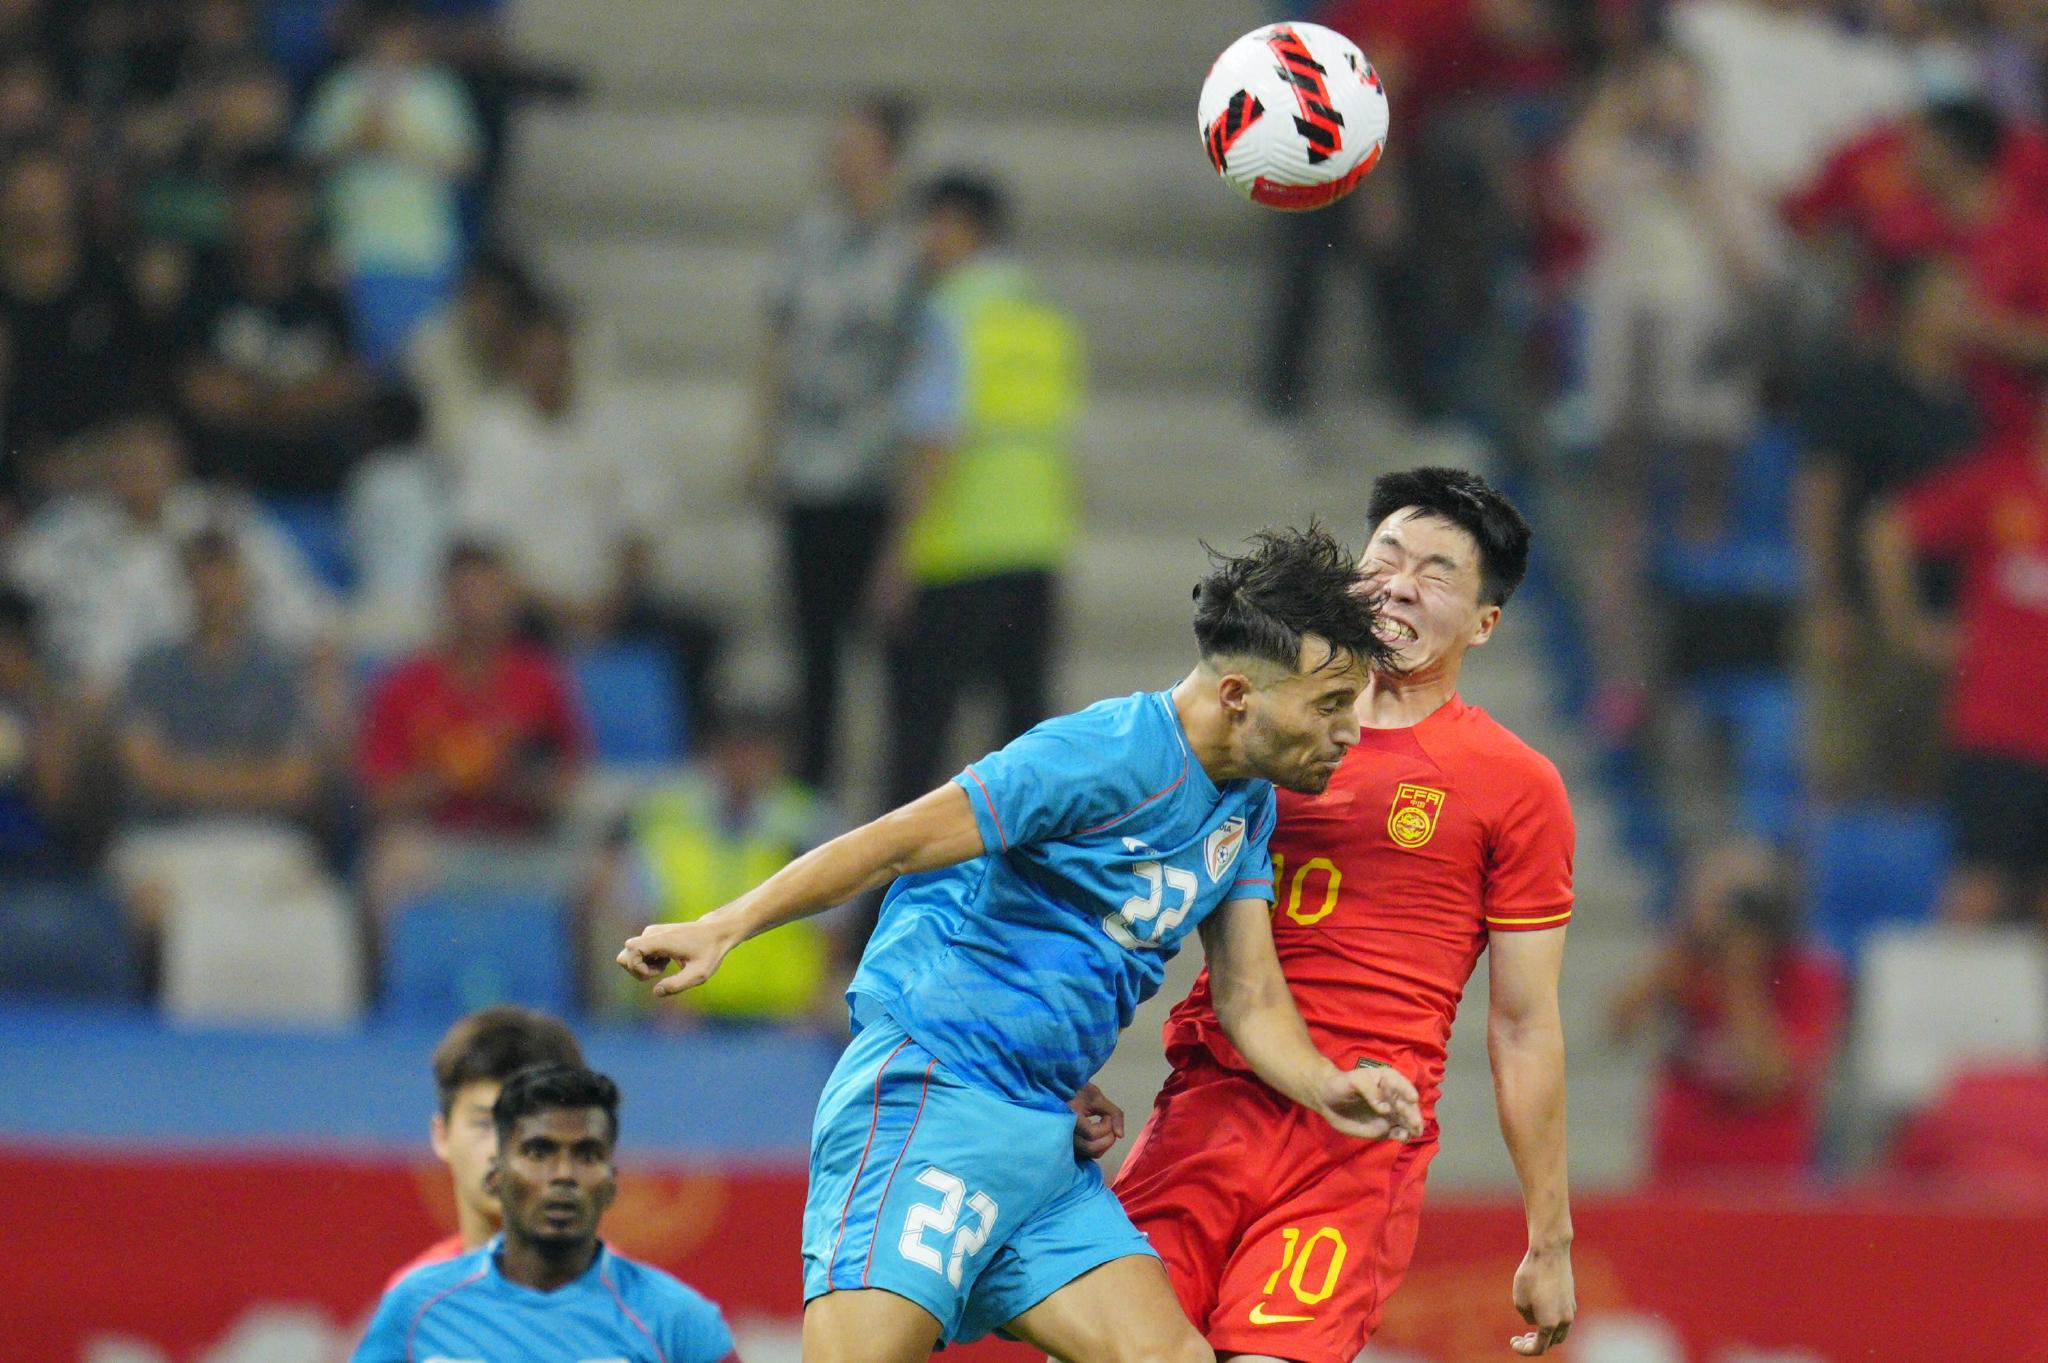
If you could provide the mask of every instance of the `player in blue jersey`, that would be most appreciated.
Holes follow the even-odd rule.
[[[469,1254],[415,1270],[386,1292],[352,1363],[421,1363],[434,1359],[481,1363],[575,1363],[592,1359],[636,1363],[724,1363],[735,1358],[732,1336],[714,1304],[663,1271],[616,1254],[598,1238],[599,1222],[617,1193],[613,1157],[618,1131],[618,1091],[610,1079],[587,1069],[547,1064],[519,1072],[506,1082],[493,1108],[500,1150],[487,1181],[503,1212],[503,1233]]]
[[[1243,557],[1220,559],[1195,591],[1199,664],[1173,689],[1112,700],[1042,724],[932,793],[801,858],[742,898],[693,922],[652,927],[626,944],[620,963],[668,996],[705,980],[737,941],[895,881],[849,994],[856,1034],[823,1094],[814,1129],[804,1237],[806,1363],[912,1363],[941,1341],[973,1339],[998,1327],[1072,1363],[1136,1359],[1209,1363],[1211,1351],[1182,1315],[1158,1261],[1087,1159],[1076,1159],[1068,1101],[1099,1067],[1186,934],[1200,928],[1225,1030],[1265,1082],[1354,1136],[1403,1138],[1421,1129],[1413,1084],[1389,1069],[1341,1071],[1312,1047],[1279,971],[1270,934],[1272,785],[1319,793],[1360,733],[1351,707],[1383,647],[1351,557],[1323,531],[1264,534]]]

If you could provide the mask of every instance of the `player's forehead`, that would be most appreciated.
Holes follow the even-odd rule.
[[[529,1113],[517,1119],[510,1132],[514,1143],[537,1139],[560,1144],[572,1144],[594,1138],[610,1144],[610,1122],[603,1109],[595,1107],[552,1107]]]
[[[502,1088],[500,1079],[474,1079],[455,1088],[450,1104],[451,1114],[472,1114],[479,1111],[488,1113],[493,1106]]]
[[[1368,569],[1376,562],[1390,557],[1411,562],[1432,561],[1452,572],[1478,572],[1480,553],[1478,543],[1469,532],[1449,520],[1417,507],[1404,507],[1390,514],[1373,529],[1362,559],[1362,566]]]

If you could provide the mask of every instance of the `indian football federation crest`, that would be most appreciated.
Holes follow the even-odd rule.
[[[1388,833],[1398,846],[1409,849],[1417,849],[1428,843],[1433,835],[1447,795],[1443,791],[1403,782],[1398,786],[1388,821]]]
[[[1246,822],[1242,816],[1232,816],[1208,835],[1204,849],[1207,872],[1212,883],[1220,882],[1235,862],[1244,843]]]

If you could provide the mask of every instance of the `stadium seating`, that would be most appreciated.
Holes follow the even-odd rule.
[[[574,958],[564,905],[545,898],[471,892],[429,896],[400,908],[391,927],[384,964],[383,995],[385,1009],[395,1017],[438,1023],[494,1002],[515,1002],[564,1014],[574,1010]]]
[[[1820,812],[1811,824],[1808,857],[1812,929],[1853,965],[1857,961],[1865,936],[1889,924],[1920,924],[1932,920],[1949,860],[1950,834],[1944,819],[1934,809],[1861,805]]]
[[[687,721],[674,668],[668,656],[653,646],[627,643],[578,649],[571,657],[572,671],[590,722],[598,761],[623,766],[672,765],[686,757],[688,740]]]
[[[1874,1104],[1897,1109],[1926,1103],[1960,1066],[1996,1060],[2048,1064],[2048,950],[2038,932],[2028,927],[1975,929],[1891,927],[1870,934],[1864,946],[1854,1066],[1864,1092]]]
[[[41,998],[126,997],[134,994],[138,983],[135,953],[117,909],[108,897],[84,885],[62,880],[37,880],[0,885],[0,993]]]
[[[1975,1067],[1959,1072],[1944,1086],[1937,1101],[1910,1119],[1892,1150],[1892,1171],[1912,1177],[1942,1179],[1981,1190],[2006,1189],[2038,1196],[2048,1192],[2048,1064]]]
[[[334,887],[306,887],[285,895],[210,895],[203,901],[175,908],[166,922],[163,940],[162,1006],[166,1015],[182,1022],[330,1027],[351,1024],[361,1015],[363,1000],[363,950],[355,913]]]

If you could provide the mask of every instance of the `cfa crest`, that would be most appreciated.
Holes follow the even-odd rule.
[[[1208,835],[1204,849],[1207,872],[1212,883],[1219,882],[1234,863],[1244,843],[1246,824],[1244,817],[1232,816]]]
[[[1446,792],[1403,782],[1398,786],[1388,821],[1388,833],[1398,846],[1409,849],[1419,848],[1428,843],[1434,833],[1439,815],[1446,799]]]

